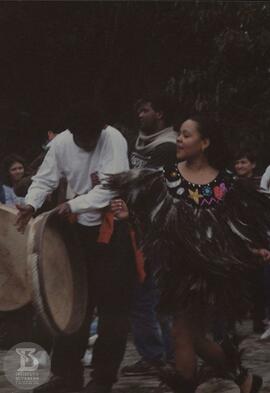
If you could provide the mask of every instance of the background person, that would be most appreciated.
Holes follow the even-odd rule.
[[[254,291],[254,304],[252,308],[253,329],[255,333],[261,333],[264,331],[264,327],[265,311],[266,303],[264,287],[264,271],[266,267],[259,267],[252,272],[253,280],[255,286]],[[257,157],[255,152],[249,149],[242,149],[236,154],[235,158],[234,167],[236,175],[241,178],[247,178],[251,180],[256,188],[259,189],[260,187],[261,176],[256,175],[257,163]]]
[[[267,315],[268,319],[269,326],[262,335],[261,338],[263,340],[269,340],[270,338],[270,322],[269,324],[270,318],[270,266],[266,266],[264,269],[264,283],[266,298]],[[268,166],[265,171],[261,179],[261,181],[260,185],[262,189],[268,192],[270,192],[270,166]]]
[[[257,176],[257,156],[255,152],[249,149],[242,149],[235,154],[234,168],[235,172],[239,177],[243,177],[248,178],[252,180],[256,188],[258,189],[260,188],[261,176]]]
[[[131,317],[131,325],[135,346],[142,359],[126,366],[122,370],[122,374],[127,376],[138,375],[156,375],[160,367],[167,362],[173,362],[174,358],[174,354],[171,333],[171,321],[168,315],[158,315],[156,310],[159,300],[160,294],[151,271],[146,271],[146,275],[144,283],[137,281],[135,289]],[[176,157],[176,140],[177,134],[172,126],[174,110],[172,100],[164,94],[153,94],[140,99],[136,104],[135,108],[140,127],[140,130],[135,142],[130,149],[130,164],[131,168],[162,168],[174,162]],[[111,204],[114,206],[115,202]]]
[[[24,198],[16,195],[14,190],[23,177],[25,173],[25,162],[23,158],[18,155],[14,154],[10,154],[4,158],[3,163],[2,175],[3,181],[3,185],[5,196],[5,204],[12,206],[14,206],[19,203],[20,204],[24,204]]]

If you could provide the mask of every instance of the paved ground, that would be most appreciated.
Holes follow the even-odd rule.
[[[270,342],[262,343],[258,340],[259,336],[251,334],[251,328],[249,323],[245,323],[243,326],[239,327],[240,334],[249,334],[247,338],[243,341],[242,345],[246,350],[244,356],[245,365],[264,378],[264,386],[260,393],[270,393]],[[137,377],[120,377],[119,381],[115,386],[112,393],[150,393],[169,392],[168,388],[162,391],[159,387],[159,383],[155,378]],[[197,393],[239,393],[238,387],[229,381],[212,380],[206,384],[202,385],[197,389]],[[18,390],[9,384],[4,375],[2,364],[5,353],[3,350],[0,354],[0,393],[31,393],[27,391]],[[138,356],[131,341],[130,340],[123,364],[127,364],[137,360]],[[86,368],[85,375],[87,381],[89,372]]]

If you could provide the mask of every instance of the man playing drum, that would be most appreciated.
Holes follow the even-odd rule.
[[[69,129],[59,134],[54,140],[27,193],[25,206],[18,206],[17,226],[19,231],[23,231],[33,214],[43,204],[47,195],[57,188],[60,179],[65,177],[69,185],[78,196],[74,199],[58,206],[58,214],[64,216],[74,212],[78,216],[76,226],[82,250],[86,258],[88,273],[89,296],[87,317],[79,331],[72,335],[56,337],[52,354],[52,369],[53,377],[45,384],[34,390],[40,393],[64,393],[82,390],[83,384],[83,369],[81,361],[88,343],[89,327],[95,306],[99,315],[98,339],[94,347],[92,379],[83,390],[84,393],[109,393],[117,377],[117,373],[125,351],[128,328],[128,314],[130,307],[133,280],[135,275],[133,253],[128,231],[125,223],[118,221],[114,222],[114,229],[110,244],[102,245],[97,242],[102,218],[103,209],[109,206],[111,200],[114,196],[111,191],[103,189],[99,183],[102,174],[112,174],[128,170],[127,143],[118,130],[105,124],[105,119],[99,108],[87,102],[83,102],[72,110],[68,125]]]

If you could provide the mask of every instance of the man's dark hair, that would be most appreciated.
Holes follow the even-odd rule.
[[[210,143],[209,147],[204,151],[210,164],[218,170],[225,169],[230,161],[229,158],[230,154],[225,140],[223,130],[220,122],[216,121],[214,113],[206,112],[197,112],[187,116],[185,120],[192,120],[196,122],[198,127],[198,130],[202,138],[209,139]]]
[[[105,126],[106,122],[106,118],[105,113],[100,104],[89,100],[85,101],[82,101],[71,106],[69,113],[67,117],[67,125],[70,130],[73,134],[81,135],[82,136],[92,134],[93,136],[99,134]]]
[[[148,103],[150,103],[154,111],[163,113],[163,118],[166,125],[170,125],[173,124],[175,112],[175,101],[171,96],[164,94],[155,94],[151,95],[146,95],[137,100],[134,106],[135,111],[138,112],[140,108],[144,105]]]
[[[234,157],[234,161],[239,160],[243,158],[247,158],[251,163],[255,163],[256,165],[257,159],[257,154],[254,150],[250,149],[239,149],[241,150],[237,151]]]
[[[48,131],[52,131],[54,134],[58,134],[64,131],[67,127],[65,123],[65,119],[60,117],[55,119],[53,118],[49,121],[46,123],[48,124],[47,129]]]

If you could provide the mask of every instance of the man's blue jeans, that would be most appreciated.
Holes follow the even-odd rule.
[[[139,354],[145,361],[166,360],[172,360],[174,356],[171,335],[171,319],[165,316],[161,317],[157,317],[156,307],[158,304],[160,295],[153,276],[149,274],[143,284],[137,283],[135,290],[131,318],[131,325],[135,346]]]

